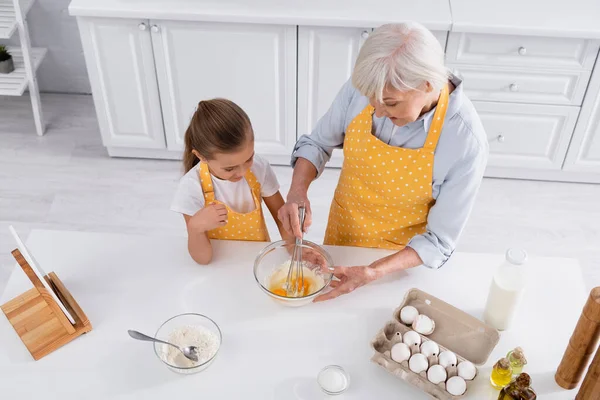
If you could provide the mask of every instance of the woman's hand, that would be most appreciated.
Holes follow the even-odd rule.
[[[188,229],[189,229],[196,233],[204,233],[223,226],[227,225],[227,210],[226,206],[222,204],[212,203],[203,208],[191,217],[188,223]]]
[[[378,274],[375,268],[371,265],[369,266],[344,267],[340,266],[334,268],[333,275],[340,280],[333,280],[330,286],[334,289],[318,297],[313,301],[318,302],[333,299],[341,295],[350,293],[358,288],[378,279]]]
[[[309,200],[308,199],[306,191],[299,190],[288,193],[287,202],[278,210],[278,218],[281,222],[284,229],[295,237],[297,238],[301,238],[303,233],[306,233],[312,222],[312,214]],[[300,205],[304,205],[306,209],[304,227],[304,231],[301,231],[298,209]]]
[[[334,267],[334,276],[340,280],[332,281],[331,286],[333,290],[317,297],[314,301],[323,301],[332,299],[344,294],[350,293],[356,289],[388,274],[412,268],[422,264],[422,261],[417,252],[408,246],[398,252],[379,259],[375,261],[368,266],[344,267]]]

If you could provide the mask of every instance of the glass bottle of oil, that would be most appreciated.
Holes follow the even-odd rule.
[[[508,353],[506,358],[508,358],[512,368],[512,372],[513,376],[520,375],[524,366],[528,363],[524,355],[522,348],[518,347]]]
[[[529,375],[525,373],[521,373],[519,376],[508,385],[501,390],[499,395],[498,400],[536,400],[537,396],[534,390],[530,387],[531,379]]]
[[[508,385],[512,379],[512,369],[509,360],[506,358],[502,358],[495,364],[492,370],[490,378],[491,383],[493,387],[497,389],[501,389]]]

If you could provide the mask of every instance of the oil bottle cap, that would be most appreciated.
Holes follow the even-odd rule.
[[[507,261],[515,265],[523,265],[527,260],[527,254],[524,250],[516,248],[511,248],[506,251],[506,255],[505,256]]]

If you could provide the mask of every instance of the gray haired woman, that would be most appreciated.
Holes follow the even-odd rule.
[[[301,235],[298,217],[298,204],[305,203],[307,210],[305,229],[311,224],[310,204],[307,194],[310,183],[320,175],[335,148],[344,148],[344,162],[330,211],[324,244],[394,249],[395,253],[369,265],[334,267],[338,280],[332,283],[333,290],[319,297],[317,301],[327,300],[352,291],[389,273],[423,265],[430,268],[440,268],[452,254],[470,213],[482,180],[489,152],[485,132],[475,109],[464,93],[461,80],[450,74],[444,64],[444,52],[433,34],[421,25],[415,22],[381,26],[372,33],[361,49],[351,79],[341,89],[329,110],[320,120],[311,134],[303,136],[297,141],[292,158],[294,173],[286,204],[280,210],[278,215],[285,228],[297,237]]]

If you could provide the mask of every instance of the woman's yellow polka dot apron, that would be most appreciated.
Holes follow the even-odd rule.
[[[249,169],[245,176],[245,178],[250,188],[255,205],[255,209],[247,213],[239,213],[234,211],[227,205],[215,199],[213,183],[207,164],[200,162],[199,172],[200,180],[204,195],[205,205],[208,205],[212,203],[223,204],[227,207],[228,215],[228,221],[226,225],[215,229],[208,232],[208,238],[213,239],[251,241],[262,241],[269,242],[270,239],[262,210],[262,203],[261,188],[260,184],[253,173]]]
[[[412,237],[425,232],[428,213],[434,202],[432,195],[432,183],[434,154],[442,129],[448,102],[448,89],[446,85],[442,90],[424,146],[418,149],[408,149],[388,145],[372,135],[372,116],[375,109],[369,105],[351,122],[346,131],[343,147],[344,160],[340,178],[332,203],[324,243],[331,245],[354,246],[393,249],[403,249]]]

